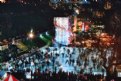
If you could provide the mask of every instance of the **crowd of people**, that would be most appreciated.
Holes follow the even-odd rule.
[[[22,71],[16,72],[12,72],[12,76],[13,75],[19,79],[21,81],[98,81],[106,79],[101,75],[97,75],[87,74],[84,75],[80,73],[81,74],[76,74],[72,73],[62,72],[61,69],[58,73],[47,71],[42,73],[41,74],[40,69],[36,69],[36,71],[35,72],[31,74],[31,70],[29,69],[26,70],[28,71],[22,72],[24,71],[20,72]],[[23,74],[27,74],[30,76],[27,77]]]
[[[111,49],[105,50],[106,54],[105,59],[106,57],[106,61],[102,58],[101,57],[101,52],[97,49],[96,48],[92,49],[85,48],[69,47],[48,47],[50,48],[46,48],[36,49],[36,52],[33,48],[34,51],[32,51],[29,53],[24,54],[21,56],[13,59],[11,58],[10,60],[3,63],[2,64],[2,70],[7,71],[11,73],[17,77],[19,79],[24,78],[22,79],[30,80],[41,81],[39,80],[45,81],[52,80],[50,81],[56,80],[63,81],[61,80],[73,81],[80,80],[85,81],[83,80],[88,81],[89,79],[92,81],[97,81],[97,79],[102,79],[104,75],[105,77],[106,75],[106,69],[103,67],[104,63],[108,66],[110,59],[112,55]],[[96,76],[95,80],[91,80],[91,78],[86,78],[89,77],[94,77]]]

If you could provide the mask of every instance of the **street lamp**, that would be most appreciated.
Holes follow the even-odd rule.
[[[35,35],[33,31],[33,30],[32,28],[28,34],[28,40],[29,38],[28,43],[29,44],[28,47],[30,50],[34,47],[34,43],[33,38],[34,40]]]
[[[30,32],[28,35],[29,38],[32,39],[34,38],[34,33],[32,28]]]

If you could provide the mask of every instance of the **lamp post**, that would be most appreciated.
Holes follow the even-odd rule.
[[[32,28],[28,34],[28,37],[30,41],[29,48],[31,49],[33,45],[32,44],[32,40],[33,40],[35,36]]]
[[[33,39],[34,37],[34,33],[32,28],[28,35],[29,39]]]

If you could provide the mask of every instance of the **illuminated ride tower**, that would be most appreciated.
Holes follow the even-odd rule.
[[[55,17],[54,19],[55,33],[54,46],[61,46],[59,45],[64,46],[68,46],[71,42],[72,31],[71,30],[71,25],[69,21],[69,17]]]

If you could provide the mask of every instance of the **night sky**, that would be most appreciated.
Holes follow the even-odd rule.
[[[41,7],[41,6],[37,8],[38,7],[35,7],[27,5],[21,6],[21,4],[13,4],[15,5],[9,4],[1,4],[0,7],[0,30],[2,31],[2,35],[3,37],[10,36],[14,36],[18,35],[25,34],[31,30],[29,29],[33,28],[35,31],[40,32],[44,32],[48,30],[51,30],[53,26],[53,13],[54,13],[52,9],[49,7]]]
[[[69,10],[66,6],[66,10],[62,8],[61,8],[54,10],[51,6],[50,8],[48,0],[27,0],[7,0],[6,3],[2,4],[0,4],[0,24],[1,38],[13,37],[17,36],[24,35],[32,29],[30,28],[33,28],[35,32],[43,32],[47,31],[52,30],[54,29],[53,22],[53,18],[57,16],[67,16],[72,15],[73,11],[74,10]],[[101,19],[96,19],[98,20],[102,20],[107,27],[104,29],[109,30],[110,23],[108,22],[111,17],[114,13],[118,11],[119,15],[121,11],[120,6],[120,1],[116,0],[111,0],[111,1],[113,4],[113,8],[111,10],[107,11],[106,12],[105,16]],[[92,6],[96,10],[102,9],[103,1],[100,3],[96,3],[96,6],[95,3],[88,6],[84,6],[88,9],[88,7]],[[90,14],[86,11],[87,14],[84,15],[88,15]],[[64,14],[67,13],[66,15]],[[97,9],[96,7],[97,5]],[[23,1],[25,2],[22,2]]]

